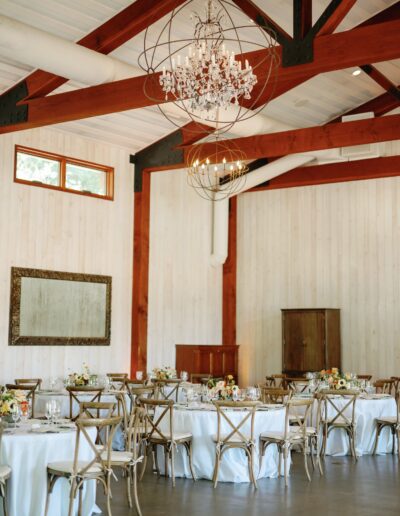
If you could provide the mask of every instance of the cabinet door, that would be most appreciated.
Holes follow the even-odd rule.
[[[324,313],[320,311],[296,311],[292,312],[284,312],[283,323],[284,353],[284,370],[288,372],[292,371],[295,372],[318,371],[324,368],[325,356],[325,332]]]

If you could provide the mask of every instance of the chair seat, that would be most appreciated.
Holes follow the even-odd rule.
[[[351,423],[351,419],[347,420],[344,417],[340,416],[335,419],[334,417],[323,420],[322,423],[327,423],[328,425],[344,427],[349,427],[354,425]]]
[[[245,444],[245,441],[241,439],[238,435],[235,435],[228,439],[230,440],[225,442],[225,444],[232,443],[241,443]],[[229,434],[221,434],[220,437],[220,442],[221,442],[225,441]],[[217,434],[213,434],[212,438],[214,442],[218,442],[218,438]],[[251,439],[249,435],[244,434],[244,437],[248,443]]]
[[[188,432],[176,432],[173,434],[174,440],[175,442],[191,440],[192,438],[192,434]],[[168,432],[163,433],[163,437],[164,435],[165,439],[158,434],[155,433],[151,436],[150,441],[153,442],[165,442],[165,440],[170,441],[171,441],[171,434]]]
[[[386,417],[376,418],[377,423],[382,424],[392,425],[396,425],[397,424],[397,420],[396,416],[391,417],[390,416]]]
[[[73,470],[73,461],[60,461],[47,464],[47,470],[55,474],[72,474]],[[100,474],[104,471],[99,464],[94,464],[86,471],[85,471],[84,475]],[[84,461],[78,461],[78,471],[84,468],[90,462]]]
[[[306,427],[306,434],[309,435],[315,435],[316,433],[316,428],[314,427]],[[297,426],[291,426],[289,427],[291,431],[291,432],[296,433],[296,432],[298,433],[299,431]]]
[[[115,464],[119,463],[120,464],[126,464],[130,463],[133,459],[133,454],[132,452],[124,451],[112,451],[111,454],[111,463]],[[101,455],[102,460],[106,461],[107,459],[107,452],[103,452]]]
[[[7,465],[0,465],[0,481],[4,481],[8,479],[10,477],[12,469]]]
[[[270,432],[265,432],[260,435],[260,439],[262,440],[266,440],[283,441],[284,439],[284,432],[274,431],[268,431]],[[300,440],[303,438],[302,434],[297,431],[290,430],[287,435],[287,439],[290,440]]]

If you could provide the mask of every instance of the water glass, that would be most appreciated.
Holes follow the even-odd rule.
[[[11,409],[12,421],[13,419],[14,424],[14,428],[18,427],[17,426],[16,423],[19,421],[20,417],[20,409],[18,404],[16,403],[15,402]]]
[[[180,376],[181,380],[185,382],[187,382],[189,378],[189,375],[187,371],[181,371]]]
[[[45,407],[45,415],[48,422],[49,425],[51,423],[52,415],[53,408],[52,403],[53,400],[49,401],[47,401]]]
[[[143,381],[143,371],[136,371],[136,380],[141,381]]]

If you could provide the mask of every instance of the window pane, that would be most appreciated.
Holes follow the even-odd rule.
[[[107,195],[107,173],[101,170],[86,167],[67,163],[66,170],[66,188],[101,195]]]
[[[28,154],[21,152],[17,152],[17,170],[16,174],[17,178],[29,181],[36,182],[56,186],[60,186],[60,164],[58,161],[38,156]]]

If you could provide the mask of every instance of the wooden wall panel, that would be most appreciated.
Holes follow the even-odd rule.
[[[175,365],[175,344],[182,342],[197,344],[212,343],[221,344],[222,324],[222,266],[214,268],[210,264],[211,240],[211,203],[198,196],[188,184],[184,169],[151,174],[149,294],[148,333],[148,371],[157,366]]]
[[[40,129],[0,136],[0,384],[11,381],[16,377],[36,377],[63,376],[70,370],[80,370],[84,360],[94,372],[104,373],[110,370],[128,372],[130,355],[132,260],[132,241],[133,166],[129,164],[129,153],[121,148],[103,144],[53,129]],[[8,333],[10,274],[11,266],[38,268],[84,273],[111,275],[113,280],[112,307],[111,347],[40,347],[36,346],[8,347]],[[113,166],[115,170],[115,198],[113,202],[13,183],[14,147],[16,143],[27,146]]]
[[[242,194],[238,202],[238,343],[240,347],[239,373],[242,384],[261,379],[268,373],[278,373],[281,369],[281,308],[310,308],[325,306],[341,309],[342,364],[344,369],[383,377],[400,374],[400,319],[398,315],[398,301],[400,293],[400,178],[382,179]]]
[[[239,347],[235,345],[186,345],[180,344],[176,346],[176,367],[178,372],[183,370],[189,373],[209,373],[216,377],[232,374],[237,380],[238,368],[238,357]]]

